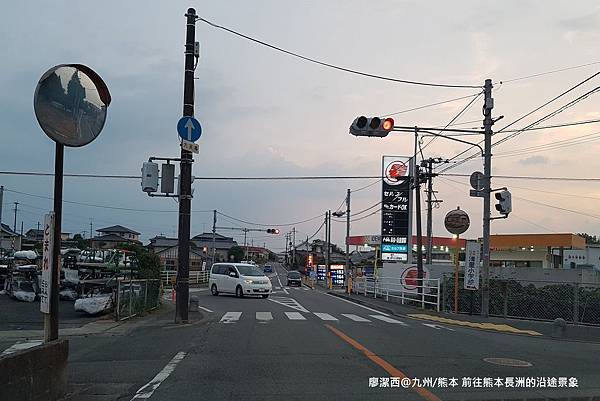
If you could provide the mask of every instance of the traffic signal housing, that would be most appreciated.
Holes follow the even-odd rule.
[[[511,194],[508,190],[505,190],[495,193],[495,196],[499,203],[495,205],[496,210],[502,214],[506,216],[512,211],[512,201]]]
[[[269,228],[271,229],[267,229],[267,233],[272,234],[279,234],[280,232],[280,230],[278,229],[273,229]]]
[[[352,123],[349,130],[350,134],[357,136],[380,137],[385,137],[393,130],[394,124],[394,120],[391,118],[386,118],[374,117],[368,118],[365,116],[359,116]]]
[[[142,180],[141,184],[143,192],[149,193],[158,192],[159,171],[158,164],[151,162],[144,162],[141,170],[142,174]]]

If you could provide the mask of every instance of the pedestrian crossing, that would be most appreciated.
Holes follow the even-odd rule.
[[[305,291],[307,291],[311,290],[307,287],[294,287],[284,286],[282,287],[278,286],[274,286],[273,294],[274,293],[283,293],[284,291],[283,292],[284,288],[286,290]]]
[[[355,314],[342,313],[337,316],[333,314],[321,312],[310,312],[304,309],[304,313],[298,312],[275,312],[263,311],[242,313],[244,312],[228,312],[224,313],[219,322],[226,324],[236,323],[242,320],[254,320],[260,323],[267,323],[275,320],[294,321],[300,321],[315,320],[327,322],[350,321],[360,323],[373,323],[382,322],[392,324],[399,326],[407,327],[409,325],[400,320],[386,316],[377,314],[371,314],[365,317]]]

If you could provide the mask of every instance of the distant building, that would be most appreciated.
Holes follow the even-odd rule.
[[[161,260],[163,270],[177,270],[178,266],[178,239],[164,236],[155,236],[157,237],[151,238],[147,248],[158,255]],[[204,262],[206,262],[206,268],[211,266],[213,250],[212,233],[205,233],[194,236],[190,241],[190,270],[201,270]],[[239,245],[231,237],[227,237],[219,234],[215,234],[215,262],[227,261],[229,250],[233,247]]]
[[[91,245],[93,249],[109,249],[114,248],[123,243],[128,243],[141,244],[139,237],[140,233],[120,225],[116,225],[114,226],[108,227],[97,230],[96,231],[101,234],[93,238],[92,237]]]
[[[0,223],[0,248],[6,251],[15,250],[21,250],[21,242],[22,238],[19,234],[14,231],[6,224]]]
[[[25,234],[26,239],[27,239],[31,241],[42,241],[44,236],[44,231],[41,229],[29,229]]]

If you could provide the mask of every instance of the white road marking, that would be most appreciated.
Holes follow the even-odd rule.
[[[302,287],[303,290],[308,291],[308,288],[306,287]]]
[[[220,321],[220,323],[234,323],[238,321],[242,314],[242,312],[228,312],[223,315],[223,316]]]
[[[275,286],[275,289],[281,289],[281,287],[279,286]]]
[[[389,323],[402,324],[400,325],[407,326],[407,324],[401,321],[390,318],[388,316],[376,315],[370,315],[370,317]]]
[[[147,399],[151,397],[154,392],[161,384],[164,380],[168,378],[170,374],[174,371],[178,363],[186,356],[186,352],[179,352],[170,361],[152,380],[138,390],[132,400],[137,399]]]
[[[33,340],[29,341],[20,341],[16,343],[7,349],[3,351],[0,355],[0,356],[7,355],[14,353],[18,351],[23,350],[37,346],[43,344],[43,340]]]
[[[334,317],[329,314],[325,313],[315,313],[317,312],[313,313],[322,320],[329,321],[337,321],[338,319]]]
[[[270,301],[286,306],[301,312],[310,313],[309,311],[300,304],[294,299],[293,298],[276,296],[277,297],[270,297],[269,300]]]
[[[332,297],[341,301],[343,301],[364,309],[372,311],[384,316],[389,316],[388,314],[369,307],[350,301],[336,296],[329,294],[325,294],[328,296]]]
[[[289,294],[285,287],[283,286],[281,281],[279,275],[277,275],[277,278],[280,286],[284,293]]]
[[[306,319],[301,313],[297,312],[284,312],[286,316],[287,316],[289,320],[306,320]]]
[[[274,320],[271,312],[256,312],[256,319],[262,321]]]
[[[447,327],[435,324],[421,323],[425,326],[436,329],[436,330],[445,329],[450,331],[454,331],[454,329]]]
[[[342,316],[344,316],[354,321],[359,322],[369,322],[371,321],[360,316],[353,314],[342,314]]]
[[[207,308],[200,306],[198,306],[198,308],[204,310],[204,311],[212,313],[213,311]]]

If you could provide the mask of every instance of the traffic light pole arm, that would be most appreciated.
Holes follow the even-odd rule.
[[[483,158],[485,153],[483,149],[479,144],[466,141],[454,137],[450,137],[437,133],[436,133],[431,130],[436,130],[436,128],[432,128],[410,127],[395,126],[391,131],[402,132],[421,132],[429,134],[434,136],[439,137],[474,146],[479,148]],[[469,133],[478,133],[483,135],[485,133],[482,131],[471,130],[449,129],[443,129],[442,131],[456,132]]]
[[[267,232],[267,229],[254,229],[248,228],[230,227],[215,227],[215,229],[234,230],[245,232]]]

